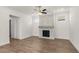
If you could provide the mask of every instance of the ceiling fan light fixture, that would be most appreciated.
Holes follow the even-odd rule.
[[[47,9],[43,8],[41,7],[43,6],[37,6],[36,9],[33,9],[37,11],[37,15],[40,15],[47,14]]]
[[[40,13],[39,11],[38,15],[42,15],[41,11]]]

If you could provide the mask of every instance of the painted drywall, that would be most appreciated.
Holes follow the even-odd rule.
[[[18,35],[19,37],[17,38],[21,39],[25,38],[26,36],[26,38],[31,35],[31,29],[32,31],[31,25],[32,27],[31,21],[31,17],[27,15],[14,10],[11,10],[6,7],[0,7],[0,46],[6,44],[10,43],[9,42],[9,19],[10,19],[9,15],[12,15],[20,17],[19,23],[19,27],[18,31],[19,31]],[[22,23],[22,21],[23,21],[23,22]]]
[[[49,14],[51,15],[46,14],[48,15],[39,15],[39,26],[48,26],[53,27],[53,15]]]
[[[20,39],[28,38],[28,37],[32,36],[32,29],[33,31],[32,26],[32,16],[30,15],[25,15],[25,17],[24,15],[22,19],[21,17],[20,24],[20,32],[21,34]]]
[[[70,31],[69,26],[69,13],[68,9],[61,8],[54,11],[54,25],[55,35],[54,33],[55,37],[55,38],[68,39],[70,39],[70,36],[69,29]],[[60,21],[58,20],[62,18],[66,19],[62,21]]]
[[[6,8],[0,7],[0,46],[5,44],[9,43],[9,15],[8,17],[9,13],[9,10],[4,9]]]
[[[39,36],[39,15],[32,15],[32,35],[35,36]]]
[[[79,52],[79,7],[71,7],[70,10],[70,22],[71,28],[70,26],[71,30],[71,33],[70,31],[71,36],[69,37],[71,37],[71,41],[72,43],[77,49]]]

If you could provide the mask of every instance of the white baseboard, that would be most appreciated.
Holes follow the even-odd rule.
[[[1,46],[11,43],[8,41],[4,41],[6,42],[0,42],[0,46]]]
[[[54,41],[54,37],[47,37],[37,36],[40,38],[49,39],[53,39]]]
[[[77,50],[79,53],[79,48],[75,45],[77,44],[73,44],[75,43],[71,40],[70,41]]]
[[[33,37],[31,36],[27,36],[23,37],[17,38],[21,40],[26,38]]]

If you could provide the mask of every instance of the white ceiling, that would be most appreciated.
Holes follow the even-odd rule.
[[[34,6],[9,6],[7,7],[13,10],[15,10],[23,13],[30,14],[34,13],[36,11],[33,9],[37,8]],[[60,8],[64,8],[68,6],[63,7],[65,6],[42,6],[42,8],[46,8],[48,12],[52,13],[54,9]]]
[[[17,11],[28,14],[31,14],[33,10],[33,7],[31,6],[8,6],[8,8],[13,10]]]

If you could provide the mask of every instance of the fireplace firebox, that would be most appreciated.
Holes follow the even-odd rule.
[[[48,30],[42,30],[42,36],[45,37],[50,37],[50,31]]]

